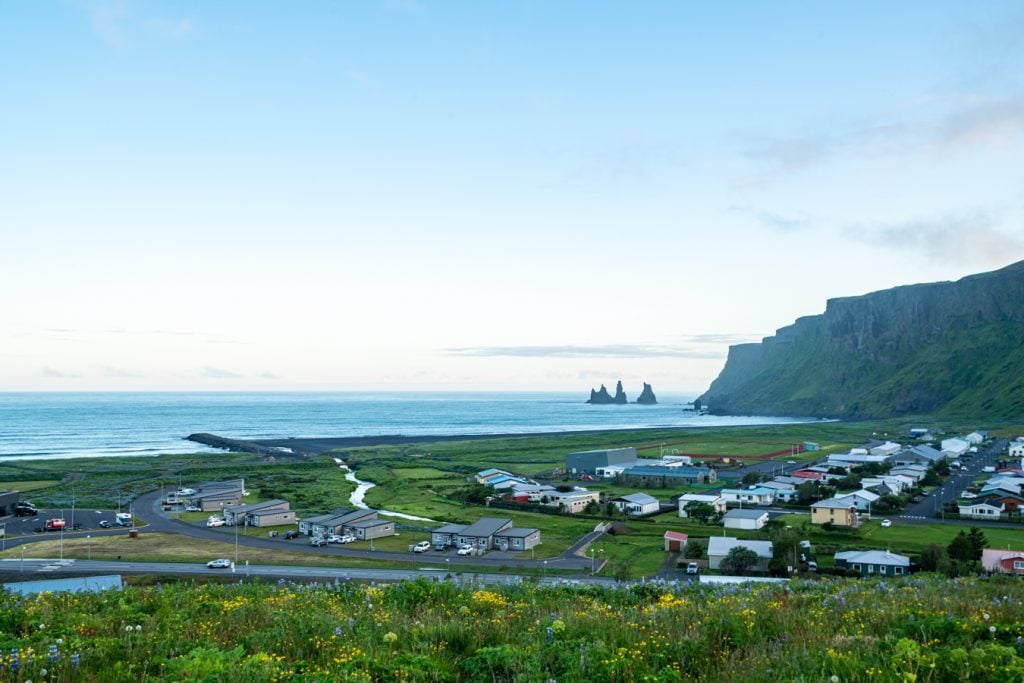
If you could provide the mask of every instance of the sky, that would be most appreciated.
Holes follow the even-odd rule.
[[[247,390],[580,392],[621,379],[632,398],[647,381],[658,391],[697,395],[719,374],[730,344],[756,341],[801,316],[823,313],[827,300],[917,282],[951,280],[1024,260],[1024,6],[1017,2],[614,2],[574,1],[152,2],[125,0],[5,0],[0,12],[0,391]]]

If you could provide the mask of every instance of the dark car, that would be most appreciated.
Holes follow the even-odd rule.
[[[299,533],[296,531],[289,531],[284,534],[283,538],[286,540],[291,540],[299,537]]]
[[[112,523],[107,520],[101,520],[99,523],[99,527],[104,528],[111,528],[111,524]]]
[[[38,510],[30,504],[21,503],[15,506],[15,516],[19,517],[28,516],[34,516],[38,515]]]

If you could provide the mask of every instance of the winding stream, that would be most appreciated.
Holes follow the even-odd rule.
[[[357,484],[357,488],[351,495],[349,499],[350,504],[357,508],[364,509],[368,509],[369,506],[365,504],[364,499],[367,491],[376,485],[375,483],[363,481],[357,478],[355,472],[348,467],[342,460],[335,458],[335,461],[341,469],[346,470],[345,478],[346,480]],[[379,514],[415,521],[435,522],[435,520],[428,518],[387,510],[378,510]]]

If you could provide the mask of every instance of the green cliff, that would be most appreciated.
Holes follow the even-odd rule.
[[[746,414],[862,418],[920,414],[999,418],[1024,416],[1024,261],[1000,270],[966,277],[958,281],[902,286],[861,296],[829,300],[823,314],[801,318],[759,343],[731,346],[725,367],[701,399],[716,414]]]

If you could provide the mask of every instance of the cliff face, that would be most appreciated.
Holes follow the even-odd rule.
[[[977,417],[1019,417],[1024,411],[1024,261],[997,271],[967,277],[958,281],[906,286],[860,296],[830,300],[823,314],[801,318],[757,344],[731,346],[725,368],[701,399],[715,414],[751,414],[859,418],[931,413]]]

